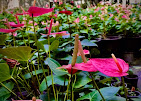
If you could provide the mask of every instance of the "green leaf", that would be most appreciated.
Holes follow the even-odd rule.
[[[0,101],[9,101],[7,100],[11,95],[12,94],[7,94],[5,95],[1,97],[0,96]]]
[[[61,76],[67,74],[67,72],[62,70],[63,69],[57,69],[57,68],[62,66],[55,60],[51,58],[47,58],[45,61],[49,64],[48,65],[53,72],[55,74],[59,76]]]
[[[68,85],[68,79],[66,79],[64,78],[66,77],[62,76],[53,75],[53,84],[58,84],[63,86],[64,84],[64,79],[65,79],[65,85]],[[42,91],[46,90],[47,89],[45,77],[44,79],[40,85],[39,90]],[[52,86],[52,79],[51,75],[46,77],[47,81],[48,88],[51,84]]]
[[[101,88],[100,91],[104,97],[105,99],[109,99],[109,97],[111,97],[115,96],[115,94],[119,91],[120,87],[104,87],[106,88]],[[102,99],[98,91],[96,90],[94,91],[89,93],[82,97],[76,100],[79,101],[86,99],[89,99],[91,101],[98,101],[102,100]]]
[[[50,51],[52,51],[58,48],[59,44],[59,42],[60,41],[56,40],[52,42],[50,46]]]
[[[32,48],[28,46],[22,46],[18,47],[12,47],[1,49],[0,50],[0,54],[1,54],[8,57],[9,58],[21,61],[28,61],[30,59],[31,55]]]
[[[80,30],[81,33],[87,33],[88,35],[88,29],[84,29],[86,30]]]
[[[83,74],[86,72],[82,72],[78,74],[77,77],[76,82],[74,88],[79,88],[86,85],[87,83],[91,82],[90,76],[89,78],[86,74]],[[89,74],[88,73],[88,75],[89,75]]]
[[[31,77],[30,73],[28,73],[24,75],[25,79],[27,79],[31,78]],[[37,75],[43,73],[43,72],[42,68],[41,70],[36,70],[36,73]],[[32,74],[35,75],[35,71],[32,71]],[[47,72],[49,70],[46,69],[43,71]]]
[[[116,96],[111,97],[113,96],[110,97],[105,100],[108,101],[126,101],[126,99],[122,97]],[[140,100],[139,99],[139,101],[140,101]]]
[[[7,34],[3,34],[5,35],[0,35],[0,45],[5,45],[5,43],[4,43],[7,37]]]
[[[44,52],[45,50],[44,46],[39,40],[37,43],[37,46],[40,50],[41,48]]]
[[[6,81],[7,80],[11,78],[10,72],[9,69],[9,65],[8,67],[7,63],[0,63],[0,82]]]
[[[4,96],[11,93],[12,92],[9,92],[6,88],[2,87],[0,89],[0,97]],[[6,83],[5,86],[11,90],[14,88],[14,83],[10,82]],[[1,100],[0,99],[0,101],[1,101]]]
[[[87,39],[85,39],[81,41],[81,44],[85,46],[97,46],[97,44],[91,42]]]

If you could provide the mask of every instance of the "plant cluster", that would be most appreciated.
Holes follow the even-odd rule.
[[[105,35],[110,32],[112,34],[116,34],[120,32],[127,32],[127,30],[131,29],[132,32],[138,32],[135,34],[140,34],[140,24],[138,6],[133,7],[130,5],[125,8],[121,7],[121,5],[99,5],[91,8],[83,9],[79,6],[76,7],[72,5],[68,4],[63,4],[61,1],[52,8],[46,8],[36,7],[34,1],[34,5],[27,10],[22,8],[5,11],[1,12],[0,17],[0,46],[1,44],[0,53],[0,86],[1,84],[0,93],[0,101],[3,101],[13,99],[30,99],[34,96],[44,101],[82,101],[80,100],[87,101],[85,100],[96,101],[112,101],[116,99],[121,101],[127,100],[127,89],[126,89],[123,76],[128,75],[129,66],[124,60],[117,58],[112,53],[112,58],[88,58],[92,56],[91,55],[88,49],[92,46],[97,46],[94,39],[100,36],[106,37]],[[112,80],[115,78],[119,81],[117,77],[121,77],[121,81],[123,85],[123,89],[125,97],[116,96],[121,87],[111,87]],[[129,24],[133,26],[139,28],[128,28]]]

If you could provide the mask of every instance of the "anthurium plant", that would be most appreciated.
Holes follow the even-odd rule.
[[[120,34],[129,30],[139,35],[140,33],[140,27],[139,12],[136,12],[140,9],[136,4],[135,6],[129,5],[125,8],[120,5],[115,5],[107,4],[105,5],[99,4],[96,6],[84,9],[80,5],[74,6],[73,0],[70,4],[65,4],[60,0],[59,0],[59,4],[55,3],[55,7],[49,8],[46,4],[46,8],[38,7],[36,5],[36,0],[34,0],[34,4],[28,9],[22,8],[22,7],[1,12],[0,17],[0,85],[0,101],[27,101],[32,99],[32,101],[84,101],[88,100],[93,101],[128,101],[128,92],[124,80],[123,76],[128,75],[129,65],[122,59],[116,58],[114,54],[109,54],[109,58],[92,58],[90,48],[93,47],[98,47],[96,43],[96,38],[105,38],[111,34]],[[117,96],[121,87],[110,87],[111,83],[115,78],[123,84],[124,93],[124,97]],[[97,82],[98,77],[105,77]],[[129,25],[134,26],[129,29]],[[128,33],[123,33],[126,35]],[[57,0],[53,1],[57,2]]]

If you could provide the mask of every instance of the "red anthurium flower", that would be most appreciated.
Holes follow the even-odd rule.
[[[78,63],[74,65],[76,66],[72,69],[75,69],[89,72],[96,72],[98,70],[93,66],[92,61],[93,60],[89,60],[89,61],[86,62],[88,63]]]
[[[66,14],[67,15],[71,15],[73,13],[70,11],[64,10],[66,11],[59,11],[59,13]]]
[[[54,8],[47,9],[47,8],[34,7],[30,7],[28,11],[29,14],[32,18],[32,13],[34,18],[35,17],[42,15],[46,13],[52,12]]]
[[[62,67],[58,67],[57,69],[61,69],[61,68],[67,69],[68,73],[71,74],[71,71],[72,71],[72,74],[75,74],[78,70],[77,69],[73,69],[74,67],[71,66],[71,64],[68,64],[68,65],[63,65]],[[71,70],[72,69],[72,70]]]
[[[125,73],[129,70],[129,66],[124,60],[120,59],[116,59],[116,60],[111,58],[107,58],[103,59],[98,58],[96,59],[91,59],[93,66],[99,71],[104,74],[108,76],[115,77],[119,77],[128,75],[128,73]]]
[[[11,33],[17,31],[15,30],[20,30],[19,26],[18,28],[12,29],[4,29],[0,28],[0,32],[7,33]]]

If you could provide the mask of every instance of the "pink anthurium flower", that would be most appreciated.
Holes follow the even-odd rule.
[[[80,22],[78,17],[74,22],[77,23],[79,23]]]
[[[44,35],[52,35],[53,37],[60,36],[71,35],[68,33],[67,35],[67,31],[61,31],[63,32],[59,32],[47,34],[41,34]]]
[[[128,19],[130,18],[126,16],[128,15],[123,15],[122,18]]]
[[[115,18],[115,21],[119,22],[119,19],[117,18]]]
[[[49,5],[47,4],[44,6],[47,8],[49,8]]]
[[[59,1],[59,5],[62,5],[64,3],[61,1]]]
[[[10,26],[15,27],[20,27],[24,26],[23,22],[21,25],[18,18],[16,14],[15,16],[17,21],[17,25],[15,22],[8,22]],[[7,23],[4,24],[9,25]]]
[[[81,6],[79,5],[77,5],[77,8],[81,8]]]
[[[105,8],[106,7],[102,7],[101,10],[104,10]]]
[[[22,28],[17,27],[19,28],[11,29],[4,29],[0,28],[0,32],[5,33],[11,33],[17,31],[15,30],[20,30]]]
[[[91,18],[94,16],[90,15],[90,19]]]
[[[118,59],[114,58],[115,59],[109,58],[104,58],[106,59],[99,58],[95,59],[97,58],[93,59],[89,59],[91,60],[94,67],[99,71],[104,74],[108,76],[115,77],[120,77],[128,75],[128,73],[126,73],[129,69],[129,65],[123,60],[122,59]]]
[[[57,0],[54,0],[54,2],[57,2]]]
[[[86,62],[88,63],[79,63],[75,64],[75,67],[74,65],[73,69],[85,71],[90,72],[96,72],[97,70],[98,69],[94,67],[92,63],[94,61],[90,60],[88,61]]]
[[[83,51],[84,55],[90,54],[89,50],[84,49]],[[77,56],[81,56],[79,49],[78,50]]]
[[[100,9],[100,7],[98,7],[98,8],[94,10],[94,13],[98,12]]]
[[[35,17],[48,13],[53,11],[55,9],[53,8],[48,9],[46,8],[34,7],[30,7],[28,10],[29,15],[32,17],[32,14],[34,18]]]
[[[109,14],[111,18],[112,16],[113,18],[113,14]]]
[[[13,27],[21,27],[25,25],[23,24],[17,24],[14,22],[9,22],[9,25]],[[5,23],[6,25],[8,24],[6,23]]]

